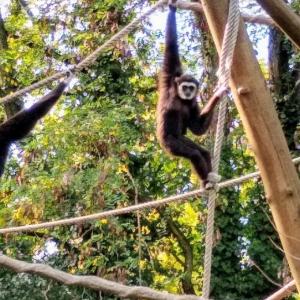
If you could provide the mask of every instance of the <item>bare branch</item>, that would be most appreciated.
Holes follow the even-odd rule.
[[[19,2],[21,6],[26,12],[27,14],[30,18],[32,21],[34,18],[34,16],[31,10],[30,9],[28,4],[26,0],[19,0]]]
[[[266,11],[272,18],[280,28],[290,39],[299,49],[300,47],[300,30],[299,32],[300,24],[300,16],[295,13],[284,1],[280,0],[275,1],[273,0],[256,0]]]
[[[192,283],[193,261],[193,252],[192,247],[189,241],[180,230],[176,223],[173,221],[171,217],[167,217],[167,224],[169,229],[176,238],[184,254],[185,261],[184,262],[184,276],[182,277],[182,281],[183,291],[188,293],[195,294],[195,291]]]
[[[277,287],[282,287],[282,285],[280,285],[280,284],[276,282],[267,275],[256,263],[256,262],[251,259],[249,259],[250,263],[257,268],[257,269],[265,278],[266,279],[271,283],[274,285],[279,286]]]
[[[165,292],[156,291],[147,287],[133,286],[127,286],[111,281],[94,276],[86,276],[72,275],[62,271],[53,268],[47,265],[41,264],[29,263],[17,260],[4,255],[0,255],[0,265],[19,273],[28,273],[37,275],[60,282],[67,285],[71,285],[80,286],[91,289],[105,292],[106,293],[114,295],[121,298],[141,299],[156,300],[203,300],[203,298],[191,295],[176,295]]]
[[[247,14],[242,14],[242,16],[245,22],[258,24],[270,26],[274,26],[276,25],[272,18],[264,16],[265,15],[258,15],[254,16]],[[201,4],[197,2],[189,2],[181,0],[177,0],[176,6],[181,9],[191,10],[198,13],[203,14],[203,8]]]

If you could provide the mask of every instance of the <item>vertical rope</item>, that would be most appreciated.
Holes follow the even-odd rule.
[[[240,16],[238,0],[230,0],[228,16],[222,47],[220,58],[219,77],[218,86],[228,86],[234,51],[236,43],[239,25],[239,20]],[[214,226],[215,203],[217,198],[217,191],[215,190],[210,191],[208,201],[208,212],[205,245],[204,268],[203,291],[203,298],[208,300],[210,292],[211,269]],[[222,144],[224,135],[224,128],[227,104],[228,100],[227,95],[221,103],[219,108],[217,128],[214,148],[213,169],[214,173],[218,173],[219,167]]]

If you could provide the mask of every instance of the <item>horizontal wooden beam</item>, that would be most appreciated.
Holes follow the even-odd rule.
[[[296,289],[296,284],[294,280],[293,280],[288,283],[288,284],[284,286],[276,292],[265,299],[263,300],[281,300],[291,295]]]
[[[276,25],[272,18],[262,15],[257,15],[255,16],[243,13],[242,16],[245,22],[257,24],[270,26],[274,26]],[[201,4],[197,2],[189,2],[181,0],[177,0],[176,6],[181,9],[190,10],[191,10],[198,13],[203,14],[203,8]]]
[[[28,273],[37,275],[68,285],[85,287],[94,290],[102,291],[109,294],[112,294],[120,298],[159,300],[202,300],[204,298],[193,295],[176,295],[161,291],[157,291],[147,287],[137,286],[128,286],[112,281],[107,280],[96,276],[74,275],[55,269],[47,265],[35,263],[30,263],[10,258],[10,257],[0,254],[0,265],[19,273]]]

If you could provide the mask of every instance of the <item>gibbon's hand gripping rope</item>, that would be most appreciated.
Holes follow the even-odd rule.
[[[238,34],[240,16],[238,0],[230,0],[228,17],[223,40],[219,66],[218,77],[219,77],[218,86],[228,86],[231,70],[233,56]],[[206,232],[205,245],[204,268],[203,291],[203,299],[209,299],[210,289],[211,272],[212,250],[213,245],[214,223],[215,204],[217,196],[217,191],[214,189],[210,191],[208,199],[208,211]],[[216,133],[213,157],[213,172],[218,173],[219,169],[220,157],[224,133],[224,127],[227,105],[227,95],[225,99],[220,103]]]
[[[140,22],[153,13],[157,9],[167,3],[167,0],[159,0],[158,2],[143,14],[135,19],[117,33],[78,64],[63,71],[57,73],[40,81],[22,89],[6,96],[0,99],[0,103],[6,103],[16,98],[24,95],[51,82],[59,79],[65,76],[70,72],[74,73],[79,72],[92,64],[98,58],[99,54],[109,49],[115,42],[119,40],[123,37],[127,35],[139,26]]]

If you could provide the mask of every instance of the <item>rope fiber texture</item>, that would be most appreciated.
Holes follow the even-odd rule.
[[[122,215],[138,211],[143,209],[160,207],[167,204],[178,202],[182,202],[188,199],[202,195],[205,195],[207,192],[203,189],[198,189],[186,193],[168,197],[163,199],[155,200],[126,207],[116,209],[108,211],[105,211],[89,215],[58,220],[35,224],[20,226],[4,228],[0,229],[0,234],[16,233],[23,232],[32,231],[40,229],[51,228],[57,226],[70,225],[77,224],[81,224],[85,222],[93,221],[110,217]],[[219,189],[225,188],[238,185],[243,183],[243,182],[260,176],[260,172],[254,172],[249,174],[236,178],[221,182],[218,186]],[[294,164],[300,164],[300,157],[293,159]]]
[[[92,64],[98,58],[99,54],[107,50],[112,46],[113,46],[115,42],[119,40],[123,37],[127,35],[139,26],[140,22],[141,22],[150,15],[156,10],[160,7],[166,4],[168,2],[165,0],[159,0],[157,3],[140,16],[136,18],[107,41],[93,52],[77,65],[60,72],[58,72],[40,81],[22,89],[8,95],[0,99],[0,104],[9,102],[16,98],[24,95],[34,90],[44,86],[67,75],[69,72],[76,73],[81,71]]]
[[[218,86],[228,86],[229,82],[234,51],[237,39],[240,20],[239,4],[237,0],[230,0],[228,17],[223,40],[218,73],[219,79]],[[203,291],[203,298],[209,300],[211,275],[212,251],[213,245],[214,223],[215,205],[217,197],[217,193],[216,188],[210,191],[208,199],[208,211],[206,231],[205,245],[204,268]],[[224,135],[224,128],[227,106],[228,98],[226,95],[225,98],[220,104],[214,149],[213,162],[213,172],[218,173],[223,139]]]

